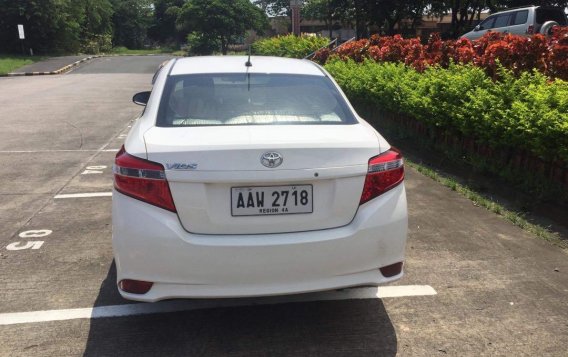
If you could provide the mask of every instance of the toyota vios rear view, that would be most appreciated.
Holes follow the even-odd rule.
[[[310,61],[267,57],[230,57],[198,57],[170,60],[156,74],[152,91],[136,94],[134,101],[147,107],[133,126],[122,149],[115,158],[113,204],[113,242],[119,292],[127,299],[146,301],[176,298],[219,297],[239,297],[299,293],[391,282],[401,277],[407,231],[407,213],[403,158],[368,124],[357,115],[337,85],[324,69]]]

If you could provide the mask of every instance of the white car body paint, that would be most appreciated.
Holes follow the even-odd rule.
[[[124,298],[141,301],[155,301],[172,298],[203,297],[237,297],[301,293],[364,285],[376,285],[400,279],[403,272],[385,278],[378,269],[403,261],[407,231],[407,207],[404,183],[359,206],[370,158],[391,149],[385,139],[357,115],[335,82],[337,89],[358,122],[350,125],[262,125],[171,127],[156,127],[156,117],[168,75],[203,73],[244,73],[246,57],[198,57],[170,61],[160,70],[144,113],[133,125],[125,141],[125,151],[131,155],[170,167],[176,163],[188,164],[189,169],[165,171],[177,212],[172,212],[133,198],[113,190],[113,245],[117,270],[117,281],[128,279],[154,282],[152,287],[146,294],[131,294],[118,289]],[[231,215],[231,188],[242,186],[277,186],[306,184],[313,185],[313,213],[307,214],[235,217]],[[248,69],[252,73],[300,74],[307,76],[330,76],[322,68],[309,61],[264,57],[252,57],[253,66]],[[260,165],[260,156],[267,151],[279,152],[285,159],[277,169]]]

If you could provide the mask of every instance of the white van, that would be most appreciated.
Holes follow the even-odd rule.
[[[466,38],[472,40],[477,40],[490,31],[515,34],[515,35],[528,36],[538,33],[549,35],[554,26],[567,26],[567,18],[563,8],[534,6],[517,8],[496,13],[490,16],[480,23],[471,31],[461,36],[461,38]]]

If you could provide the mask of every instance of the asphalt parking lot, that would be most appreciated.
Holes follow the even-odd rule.
[[[367,288],[275,298],[176,301],[153,304],[137,304],[123,300],[116,291],[111,242],[111,198],[113,158],[141,108],[130,103],[133,93],[149,89],[154,69],[168,57],[156,56],[98,58],[66,74],[54,76],[0,78],[0,320],[0,356],[223,355],[240,356],[417,355],[528,355],[568,356],[568,253],[535,237],[409,168],[407,178],[410,224],[405,277],[394,285],[378,289]]]

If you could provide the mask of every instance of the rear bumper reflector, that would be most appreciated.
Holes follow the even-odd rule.
[[[119,281],[118,285],[121,290],[128,293],[137,294],[144,294],[148,292],[151,288],[153,286],[153,282],[142,281],[127,279]]]
[[[383,276],[388,278],[389,277],[395,276],[401,273],[402,271],[403,266],[403,262],[399,262],[394,264],[383,267],[380,268],[380,271]]]

